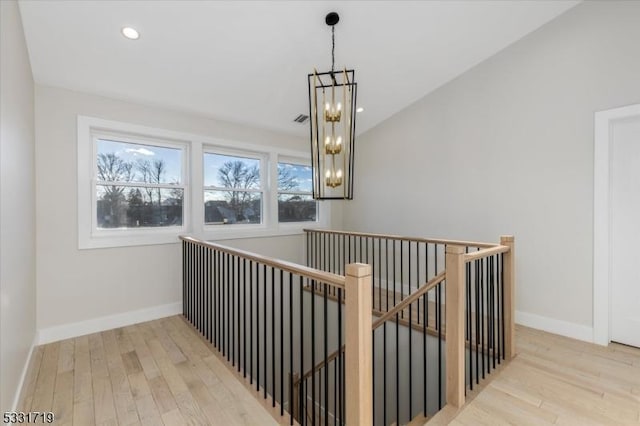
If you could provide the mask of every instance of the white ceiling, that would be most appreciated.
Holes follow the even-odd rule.
[[[322,72],[330,68],[330,30],[323,21],[327,12],[338,11],[341,20],[336,27],[336,68],[355,68],[358,85],[358,104],[366,109],[358,117],[358,133],[367,130],[575,5],[578,1],[479,1],[95,1],[21,1],[20,6],[34,77],[37,83],[160,106],[301,135],[308,135],[308,126],[291,122],[298,113],[308,113],[307,74],[315,68]],[[127,40],[119,33],[123,26],[134,26],[142,36],[136,41]]]

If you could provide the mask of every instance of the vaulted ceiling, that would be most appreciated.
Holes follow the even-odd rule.
[[[308,113],[307,74],[315,68],[322,72],[330,68],[331,32],[324,22],[325,15],[332,10],[340,13],[340,21],[336,27],[336,68],[354,68],[359,87],[358,102],[365,109],[358,117],[358,133],[367,130],[574,6],[578,1],[507,1],[209,1],[21,1],[20,6],[34,77],[36,83],[170,108],[300,135],[308,135],[308,126],[292,122],[299,113]],[[126,39],[120,32],[125,25],[136,28],[142,36],[136,41]]]

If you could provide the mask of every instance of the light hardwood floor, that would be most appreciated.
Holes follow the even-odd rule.
[[[640,425],[640,349],[614,344],[603,347],[519,326],[516,331],[517,341],[517,356],[489,382],[485,388],[469,403],[459,411],[447,409],[440,413],[428,424],[432,426],[440,424],[463,425],[537,425],[546,424],[569,425]]]
[[[38,347],[34,352],[19,411],[53,411],[56,418],[56,425],[225,425],[263,425],[278,424],[247,387],[226,367],[225,363],[181,316],[167,318],[53,343]]]
[[[247,388],[182,317],[176,316],[41,346],[35,350],[28,374],[20,410],[54,411],[59,425],[132,425],[136,424],[165,425],[207,424],[214,425],[267,425],[278,423]],[[616,344],[602,347],[522,327],[517,327],[517,357],[492,377],[490,382],[461,410],[445,409],[431,420],[427,425],[525,425],[536,424],[581,425],[640,425],[640,350]]]

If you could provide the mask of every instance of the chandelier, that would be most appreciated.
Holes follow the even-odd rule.
[[[332,40],[331,61],[331,71],[323,72],[314,72],[308,75],[312,167],[313,171],[313,199],[353,199],[353,183],[355,124],[357,85],[354,79],[354,70],[335,70],[335,26],[339,20],[339,14],[332,12],[325,16],[325,23],[331,27]]]

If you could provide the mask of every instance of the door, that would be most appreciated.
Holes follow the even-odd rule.
[[[611,291],[610,296],[611,340],[620,343],[640,347],[640,115],[613,122],[611,130],[610,197],[610,265]]]

